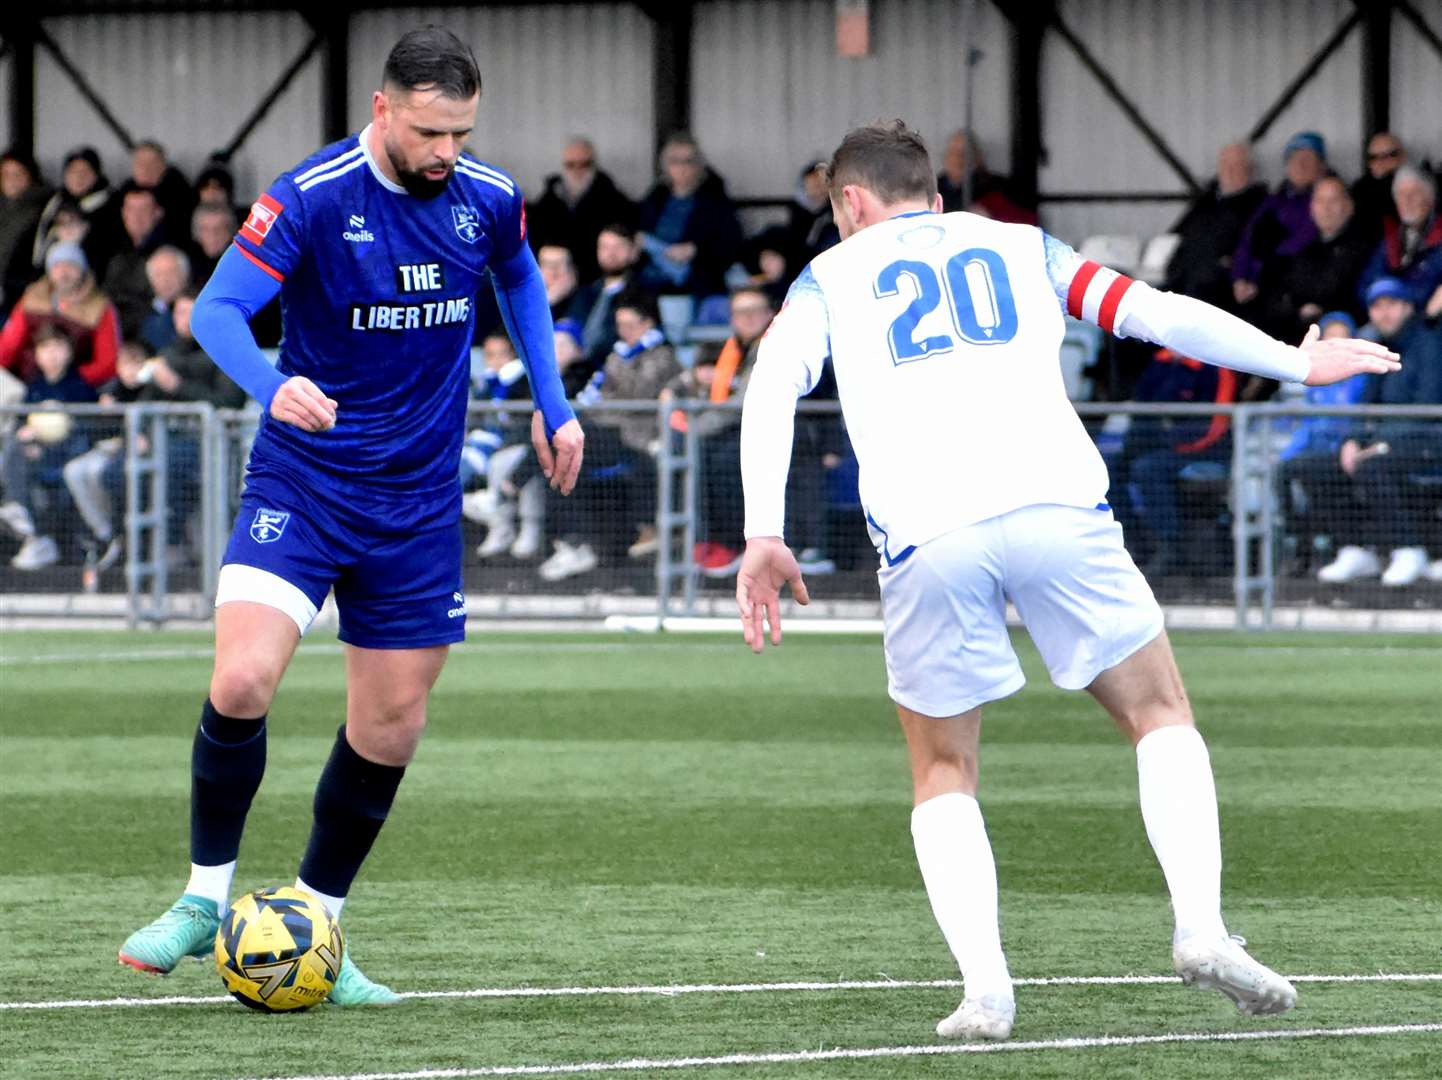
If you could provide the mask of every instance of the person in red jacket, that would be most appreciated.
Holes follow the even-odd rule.
[[[76,371],[94,388],[114,377],[120,341],[119,322],[116,309],[96,283],[80,245],[65,242],[55,244],[46,255],[46,276],[28,287],[0,331],[0,366],[9,370],[23,382],[30,382],[36,370],[35,341],[40,329],[55,326],[74,343]]]

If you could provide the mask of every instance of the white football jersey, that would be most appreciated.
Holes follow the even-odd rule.
[[[972,214],[915,212],[868,227],[815,258],[793,287],[766,337],[758,364],[804,393],[814,386],[830,356],[847,427],[860,467],[860,493],[874,543],[888,563],[945,532],[1033,504],[1093,507],[1105,501],[1109,481],[1103,461],[1066,395],[1058,357],[1064,330],[1063,309],[1070,297],[1074,313],[1111,330],[1119,323],[1132,280],[1084,259],[1035,227],[1003,223]],[[776,507],[754,499],[748,484],[747,535],[779,535]]]

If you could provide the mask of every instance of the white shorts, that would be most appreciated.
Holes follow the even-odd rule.
[[[1160,634],[1164,618],[1150,588],[1123,545],[1122,530],[1109,510],[1042,505],[1026,507],[953,531],[920,546],[902,562],[879,570],[890,697],[903,707],[927,716],[957,715],[1020,690],[1026,680],[1009,641],[1005,605],[1010,598],[1059,688],[1082,689]]]

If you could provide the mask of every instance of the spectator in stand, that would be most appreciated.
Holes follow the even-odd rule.
[[[190,184],[179,170],[168,162],[164,148],[155,140],[145,140],[134,147],[131,154],[131,186],[154,191],[158,203],[165,215],[167,228],[182,228],[188,221],[196,203],[196,196]],[[183,240],[184,236],[172,236],[172,240]]]
[[[37,272],[43,271],[45,253],[57,237],[57,216],[64,211],[78,211],[87,226],[81,234],[88,259],[98,279],[103,279],[108,262],[117,246],[119,230],[108,179],[103,172],[98,152],[87,146],[74,149],[65,157],[62,174],[62,186],[46,204],[32,249],[32,260]],[[73,233],[63,238],[75,240]]]
[[[1111,464],[1112,501],[1118,517],[1137,529],[1127,538],[1147,545],[1150,554],[1143,572],[1154,580],[1186,569],[1183,547],[1183,522],[1178,498],[1182,469],[1199,462],[1225,463],[1230,453],[1230,418],[1223,413],[1208,417],[1172,417],[1134,416],[1125,436],[1119,460]],[[1133,396],[1138,402],[1227,404],[1237,400],[1237,374],[1163,349],[1157,352],[1139,380]]]
[[[151,292],[151,310],[140,326],[140,340],[153,352],[159,352],[176,340],[177,328],[173,313],[174,304],[190,284],[190,264],[188,256],[177,247],[166,245],[157,249],[146,261],[146,273]]]
[[[603,364],[617,335],[614,316],[614,305],[617,298],[633,284],[641,253],[634,228],[622,223],[611,223],[601,230],[596,241],[596,261],[600,271],[600,278],[581,288],[577,302],[589,313],[582,322],[581,347],[593,368]]]
[[[1286,534],[1297,540],[1296,571],[1305,574],[1313,572],[1312,557],[1316,549],[1316,539],[1324,532],[1315,520],[1314,509],[1320,503],[1330,506],[1341,492],[1330,490],[1344,486],[1345,478],[1338,465],[1339,449],[1355,423],[1347,417],[1307,416],[1297,424],[1285,446],[1278,453],[1276,488],[1282,505]],[[1324,386],[1298,387],[1297,394],[1308,406],[1357,405],[1367,387],[1367,376],[1358,375],[1339,383]],[[1347,311],[1334,311],[1323,315],[1317,322],[1323,338],[1352,338],[1356,336],[1356,322]]]
[[[717,409],[682,418],[681,429],[692,425],[701,440],[701,521],[692,559],[706,576],[724,577],[734,573],[740,561],[743,541],[744,512],[740,468],[740,411]],[[733,292],[729,301],[732,333],[710,364],[698,361],[692,371],[673,381],[672,392],[675,397],[700,397],[716,404],[740,404],[757,357],[760,342],[776,312],[769,293],[760,287],[747,286]]]
[[[1397,278],[1407,285],[1412,296],[1420,300],[1430,297],[1442,284],[1442,216],[1437,213],[1436,180],[1425,171],[1409,164],[1396,169],[1393,180],[1393,192],[1398,216],[1388,218],[1384,224],[1384,237],[1362,275],[1359,290],[1365,295],[1372,284],[1384,277]]]
[[[172,311],[175,332],[173,340],[155,355],[138,340],[123,344],[115,378],[100,389],[101,404],[144,402],[188,403],[203,402],[221,409],[238,409],[246,403],[246,393],[217,366],[195,340],[191,331],[191,318],[198,290],[188,286],[175,298]],[[87,569],[101,573],[115,563],[120,551],[111,508],[123,499],[124,485],[122,430],[117,428],[103,433],[90,450],[69,461],[63,469],[63,479],[92,534],[87,546]],[[201,450],[199,437],[181,428],[170,430],[166,473],[169,498],[168,542],[177,545],[183,540],[186,519],[198,504]]]
[[[36,407],[0,450],[0,486],[3,490],[0,519],[22,542],[10,564],[18,570],[37,570],[57,563],[61,549],[50,534],[63,522],[62,503],[65,491],[60,473],[64,463],[86,449],[85,427],[66,413]],[[52,325],[39,331],[35,340],[36,374],[27,387],[24,402],[37,406],[54,403],[95,403],[96,391],[73,370],[74,346],[68,335]]]
[[[501,412],[486,416],[484,431],[488,448],[481,469],[486,481],[485,489],[463,496],[463,513],[488,527],[487,535],[477,550],[477,557],[484,561],[505,554],[517,559],[534,559],[540,551],[546,507],[544,478],[531,474],[519,490],[509,485],[512,477],[531,451],[529,413]],[[483,344],[487,372],[476,392],[479,398],[496,403],[531,401],[531,391],[525,369],[508,336],[493,334]],[[480,456],[472,454],[473,468]]]
[[[1384,221],[1396,217],[1396,206],[1393,198],[1392,185],[1396,170],[1407,161],[1407,153],[1401,141],[1391,132],[1375,133],[1368,141],[1365,152],[1366,165],[1363,174],[1352,186],[1351,193],[1361,225],[1374,244],[1382,238]]]
[[[1311,215],[1318,236],[1295,256],[1280,260],[1273,284],[1256,302],[1262,305],[1261,326],[1279,340],[1297,343],[1323,312],[1331,310],[1357,311],[1356,285],[1373,247],[1355,214],[1351,197],[1342,179],[1329,175],[1317,181],[1312,190]]]
[[[583,328],[576,320],[563,319],[555,324],[555,345],[557,366],[567,398],[572,398],[586,386],[594,376],[596,368],[589,360],[583,349]]]
[[[1216,178],[1189,209],[1176,227],[1179,243],[1167,267],[1163,289],[1197,298],[1229,310],[1235,307],[1231,279],[1232,258],[1247,222],[1252,218],[1266,196],[1265,186],[1252,181],[1252,161],[1247,143],[1237,142],[1224,146],[1218,153]]]
[[[1286,145],[1284,152],[1285,179],[1275,192],[1265,198],[1246,226],[1233,256],[1231,271],[1233,295],[1243,317],[1255,319],[1258,313],[1253,303],[1261,290],[1270,285],[1278,259],[1295,255],[1315,239],[1316,229],[1311,216],[1311,189],[1327,170],[1325,142],[1319,133],[1306,131],[1295,134]]]
[[[537,260],[544,284],[553,322],[568,318],[584,321],[587,312],[580,307],[581,297],[575,263],[569,250],[559,245],[544,245],[537,251]]]
[[[1313,516],[1340,547],[1335,560],[1317,572],[1319,581],[1342,584],[1380,574],[1383,586],[1403,587],[1430,573],[1427,551],[1429,517],[1435,521],[1438,500],[1434,489],[1414,484],[1412,476],[1442,474],[1442,434],[1434,421],[1404,418],[1388,418],[1363,426],[1342,444],[1336,461],[1345,479],[1330,499],[1323,499]],[[1387,378],[1370,377],[1359,402],[1388,405],[1442,404],[1442,327],[1429,324],[1415,306],[1412,290],[1397,278],[1382,278],[1372,284],[1367,293],[1369,316],[1380,341],[1401,356],[1402,369]],[[1391,553],[1385,571],[1378,554]]]
[[[655,412],[598,412],[582,414],[587,446],[586,483],[568,500],[553,499],[555,551],[538,569],[543,580],[554,581],[590,571],[602,560],[624,552],[634,559],[654,555],[659,546],[655,525],[657,476],[652,447],[658,436]],[[607,362],[575,400],[581,407],[609,401],[657,401],[663,388],[681,370],[673,349],[665,340],[655,299],[645,292],[631,291],[619,296],[615,307],[619,338]],[[622,504],[619,514],[612,498]]]
[[[721,178],[709,169],[697,143],[689,134],[679,133],[667,139],[660,156],[661,178],[641,203],[639,214],[641,246],[650,259],[640,272],[640,284],[659,293],[686,294],[699,298],[725,292],[724,275],[739,255],[742,237],[736,211]]]
[[[132,187],[125,190],[121,200],[121,214],[124,236],[121,248],[111,259],[104,278],[104,289],[120,313],[122,335],[127,339],[138,336],[142,324],[151,311],[152,294],[145,267],[148,257],[166,242],[164,227],[165,214],[153,189]]]
[[[791,264],[793,277],[817,255],[839,242],[839,233],[835,224],[829,194],[826,159],[813,159],[802,168],[792,200],[788,207],[788,230],[792,255]]]
[[[35,344],[38,333],[51,327],[59,329],[72,342],[76,371],[88,384],[98,387],[114,375],[120,337],[117,311],[98,287],[89,271],[84,252],[78,245],[61,243],[52,247],[46,256],[46,276],[27,288],[0,332],[0,368],[6,368],[23,381],[30,382],[36,369]]]
[[[16,302],[25,289],[38,275],[31,259],[38,227],[51,193],[40,173],[38,166],[30,155],[12,149],[0,156],[0,310],[6,310]]]
[[[948,140],[943,155],[943,169],[938,175],[938,190],[942,198],[944,212],[967,210],[1001,221],[1037,225],[1039,221],[1035,202],[1017,192],[1008,177],[987,170],[981,146],[970,131],[958,130]],[[969,174],[971,202],[965,202]]]
[[[227,209],[235,220],[240,221],[243,208],[235,202],[235,183],[233,175],[227,167],[218,161],[210,160],[196,177],[194,195],[196,207],[215,207]]]
[[[546,177],[544,194],[527,208],[529,235],[533,246],[561,245],[574,255],[580,280],[589,284],[601,271],[597,259],[597,239],[603,228],[615,223],[635,226],[636,206],[597,165],[595,148],[589,140],[577,136],[567,143],[562,152],[562,172]]]
[[[192,279],[196,285],[202,287],[209,279],[220,259],[228,248],[238,227],[237,218],[229,205],[200,203],[192,215],[191,244],[194,253],[192,259]]]

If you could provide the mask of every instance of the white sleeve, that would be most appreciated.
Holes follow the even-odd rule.
[[[1199,300],[1154,289],[1080,255],[1063,242],[1043,232],[1047,272],[1055,293],[1066,314],[1092,323],[1117,336],[1146,339],[1193,359],[1282,381],[1304,382],[1310,372],[1310,362],[1298,347],[1282,343],[1227,312]]]
[[[792,286],[785,303],[764,336],[744,397],[741,436],[741,468],[745,501],[745,538],[783,536],[785,516],[785,489],[791,459],[797,398],[812,390],[821,376],[830,351],[829,324],[825,300],[808,267]]]

